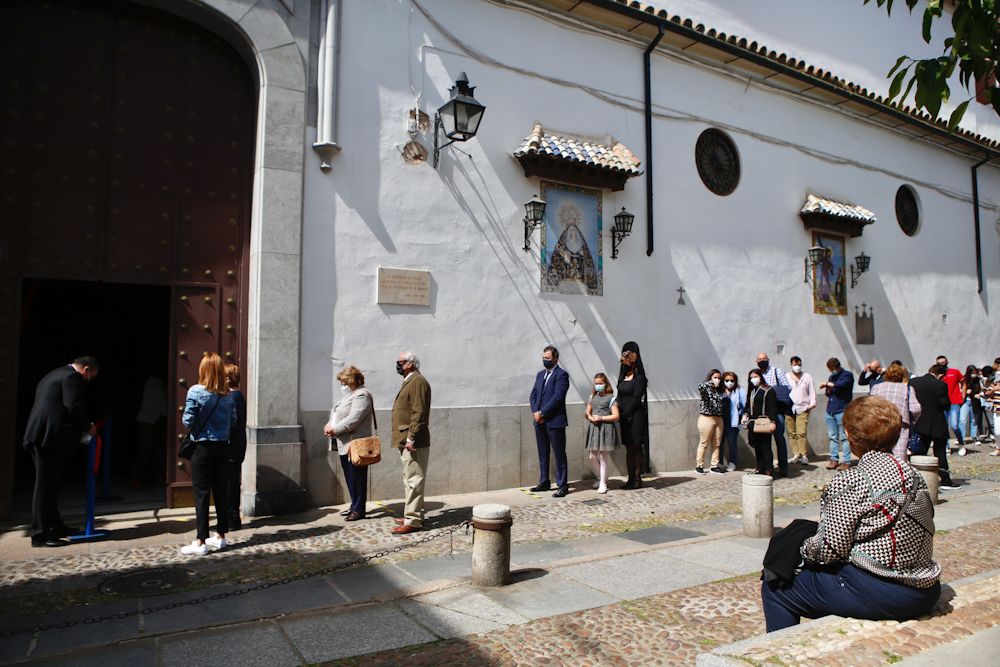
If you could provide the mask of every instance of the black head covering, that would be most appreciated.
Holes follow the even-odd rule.
[[[628,351],[635,352],[637,356],[636,371],[637,373],[645,376],[644,366],[638,344],[632,340],[624,344],[620,355]],[[618,379],[619,383],[624,378],[628,371],[627,367],[621,364]]]

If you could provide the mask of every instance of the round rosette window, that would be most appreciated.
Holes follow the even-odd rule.
[[[695,153],[696,164],[700,178],[706,187],[715,194],[721,196],[727,196],[735,190],[740,180],[741,170],[739,154],[735,145],[728,135],[718,129],[710,128],[701,133],[697,141]]]

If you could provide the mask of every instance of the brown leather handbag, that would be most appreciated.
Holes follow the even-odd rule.
[[[381,443],[378,433],[377,420],[375,413],[374,400],[370,392],[368,392],[372,406],[372,416],[374,428],[374,433],[372,436],[354,439],[350,441],[349,454],[350,463],[357,467],[365,467],[380,462],[381,458]]]

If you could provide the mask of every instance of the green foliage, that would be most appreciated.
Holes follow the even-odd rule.
[[[978,80],[988,82],[982,93],[983,98],[1000,116],[1000,89],[995,87],[995,78],[1000,57],[1000,0],[953,0],[949,5],[951,9],[951,26],[954,34],[943,41],[943,54],[937,58],[917,59],[902,55],[886,76],[891,79],[889,100],[899,99],[905,100],[915,85],[914,103],[918,109],[924,109],[936,119],[943,103],[949,99],[951,92],[947,82],[957,69],[960,83],[971,96],[956,107],[949,118],[948,128],[951,132],[957,127],[975,94],[973,88]],[[925,42],[931,43],[933,26],[936,20],[942,18],[945,0],[926,0],[922,24],[922,36]],[[884,7],[890,17],[894,0],[874,0],[878,7]],[[920,0],[903,0],[911,13]],[[873,0],[863,0],[864,4],[870,4]]]

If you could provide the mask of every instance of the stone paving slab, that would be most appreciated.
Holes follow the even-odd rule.
[[[713,561],[702,560],[699,565],[686,560],[680,560],[673,555],[673,548],[591,562],[558,569],[559,574],[605,592],[619,601],[701,584],[730,576],[729,572],[708,564]],[[703,555],[716,554],[720,551],[719,543],[694,545]]]
[[[412,598],[413,601],[461,614],[471,619],[470,624],[480,620],[493,622],[500,625],[516,625],[528,622],[529,618],[491,598],[482,590],[464,586],[434,592]]]
[[[235,627],[168,638],[159,641],[160,661],[134,664],[157,664],[163,667],[190,667],[196,665],[238,665],[242,667],[293,667],[303,664],[301,656],[285,638],[277,626],[271,623],[262,623],[249,626]]]
[[[282,629],[307,662],[312,663],[372,652],[386,647],[394,648],[435,641],[436,637],[404,613],[394,604],[370,605],[338,614],[319,614],[279,621]]]
[[[157,650],[155,640],[146,640],[139,642],[132,642],[125,644],[107,646],[88,651],[76,651],[69,657],[64,655],[31,662],[31,665],[41,667],[64,667],[68,665],[75,667],[116,667],[120,665],[140,666],[155,665],[157,660]]]
[[[457,579],[469,577],[472,569],[472,558],[471,553],[461,553],[451,555],[439,556],[408,561],[402,561],[396,564],[399,568],[418,580],[427,582],[445,579]]]
[[[368,602],[386,597],[396,597],[398,591],[402,588],[413,587],[420,583],[420,580],[401,569],[395,564],[391,563],[337,573],[328,577],[329,581],[338,593],[351,602],[359,603]]]
[[[445,639],[449,639],[477,633],[482,633],[505,628],[508,625],[474,615],[468,614],[413,599],[399,601],[399,605],[405,614],[422,626],[429,629],[435,636]]]
[[[546,541],[527,545],[513,545],[511,551],[511,566],[521,566],[567,559],[582,556],[582,552],[567,543]]]
[[[656,527],[648,528],[618,534],[619,537],[649,545],[654,545],[687,539],[704,535],[703,533],[673,526],[660,526]]]
[[[611,604],[616,601],[616,597],[598,589],[554,573],[540,571],[541,576],[534,577],[513,583],[503,587],[482,591],[486,596],[501,605],[529,619],[534,619]]]
[[[270,588],[264,591],[254,591],[249,596],[263,617],[332,607],[346,603],[347,599],[337,591],[327,577],[316,577]]]

